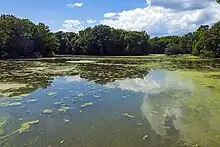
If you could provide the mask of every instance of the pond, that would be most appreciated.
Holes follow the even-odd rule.
[[[133,67],[97,65],[94,66],[89,64],[77,65],[71,65],[71,72],[62,71],[63,74],[56,73],[51,75],[41,75],[39,71],[44,69],[37,68],[38,71],[33,72],[33,67],[25,63],[28,68],[21,72],[18,64],[17,68],[20,72],[15,69],[9,69],[16,73],[21,73],[23,75],[14,74],[11,77],[5,70],[5,76],[1,79],[0,120],[0,140],[1,146],[10,147],[18,147],[22,146],[35,147],[58,147],[62,146],[67,147],[94,147],[98,146],[105,147],[141,147],[148,146],[152,147],[207,146],[219,146],[219,142],[220,128],[219,127],[220,117],[214,117],[220,109],[216,102],[216,107],[208,108],[213,101],[206,101],[205,97],[212,93],[212,87],[199,86],[196,82],[193,78],[187,78],[178,72],[164,69],[146,69],[138,70]],[[199,89],[199,99],[206,103],[196,103],[198,100],[195,96],[195,92]],[[7,84],[2,82],[6,80],[11,82]],[[212,109],[212,112],[206,112],[206,109]],[[209,137],[213,135],[217,137]]]

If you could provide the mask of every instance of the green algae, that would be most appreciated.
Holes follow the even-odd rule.
[[[8,119],[7,117],[0,117],[0,135],[4,133],[4,127]]]
[[[99,98],[101,97],[97,95],[93,95],[93,98]]]
[[[82,106],[81,104],[81,108],[83,108],[88,107],[93,105],[93,102],[88,102],[84,103]]]
[[[22,102],[11,102],[13,103],[7,102],[2,102],[1,104],[0,102],[0,107],[8,107],[17,106],[21,106],[22,104]]]
[[[8,107],[10,103],[8,102],[2,102],[1,104],[0,102],[0,107]]]
[[[48,92],[49,97],[50,96],[52,96],[56,95],[56,92]]]
[[[13,132],[4,136],[1,136],[0,138],[1,142],[0,143],[3,143],[9,141],[11,136],[15,135],[17,133],[21,134],[25,132],[28,132],[31,127],[32,126],[40,122],[39,120],[33,120],[35,121],[30,121],[22,123],[20,126],[20,128]]]
[[[29,131],[29,130],[31,126],[40,122],[39,120],[34,120],[36,121],[31,121],[22,123],[20,128],[17,130],[20,134],[25,132]]]
[[[41,112],[44,114],[52,114],[53,112],[53,110],[51,109],[45,109]]]
[[[220,93],[220,77],[219,79],[220,72],[216,71],[217,72],[209,71],[204,72],[194,71],[179,71],[179,76],[185,80],[191,80],[194,85],[193,92],[189,98],[182,103],[182,107],[184,107],[185,113],[181,118],[179,129],[181,135],[181,139],[191,145],[199,144],[199,146],[220,146],[219,140],[220,132],[219,121],[220,123],[220,101],[219,97]]]
[[[124,116],[128,118],[134,118],[136,117],[132,115],[127,113],[125,113],[121,115]]]
[[[201,86],[212,89],[212,90],[216,92],[220,92],[220,78],[216,78],[216,77],[220,77],[220,72],[216,71],[217,72],[211,72],[205,71],[207,72],[191,71],[179,71],[181,72],[177,72],[181,75],[181,77],[189,80],[190,78],[196,85],[197,86],[201,88]]]
[[[62,105],[58,110],[59,112],[66,113],[68,110],[70,108],[64,105]]]
[[[78,97],[83,97],[85,95],[82,93],[77,94]]]
[[[188,117],[189,118],[183,118],[183,120],[187,122],[188,131],[191,127],[191,126],[195,127],[197,126],[192,123],[196,122],[196,124],[198,124],[197,122],[200,118],[204,118],[200,120],[204,119],[206,124],[207,120],[205,119],[210,119],[210,121],[208,125],[201,124],[198,128],[200,127],[204,127],[215,124],[217,128],[218,127],[217,122],[220,122],[217,117],[214,121],[213,118],[214,118],[213,114],[211,115],[204,115],[202,114],[206,112],[207,106],[202,106],[204,105],[208,105],[206,104],[207,102],[210,108],[212,103],[214,105],[212,109],[211,109],[213,112],[218,113],[214,111],[218,110],[217,104],[218,106],[219,104],[215,101],[218,100],[215,96],[211,96],[204,98],[201,97],[201,93],[200,95],[193,94],[193,100],[185,102],[184,104],[187,108],[191,110],[190,112],[188,112],[192,118]],[[215,74],[208,74],[200,76],[196,75],[191,75],[190,74],[189,79],[192,77],[196,79],[192,81],[194,81],[198,80],[195,87],[201,87],[200,91],[204,86],[208,89],[216,91],[216,97],[218,94],[218,80],[216,80],[218,77],[218,73],[217,75],[214,71],[213,73]],[[189,137],[184,139],[187,140],[192,140],[192,142],[202,142],[202,138],[204,139],[205,140],[205,136],[204,137],[198,137],[199,139],[195,138],[197,134],[196,131],[199,132],[206,133],[205,129],[202,131],[197,130],[197,128],[192,128],[194,129],[192,130],[196,132],[193,135],[193,132],[188,132],[189,135]],[[143,69],[147,67],[150,63],[152,65],[152,69],[153,68],[157,67],[155,66],[162,67],[160,61],[156,62],[152,62],[148,63],[143,62],[139,65],[137,65],[138,67],[141,65],[146,64],[146,66],[143,66]],[[169,65],[164,65],[167,63],[163,61],[162,60],[163,68],[171,68],[175,69],[179,68],[174,65],[176,64],[171,65],[171,61],[167,61],[170,63],[168,63]],[[214,134],[213,136],[215,136],[218,130],[217,131],[214,127],[210,132],[208,128],[207,130],[208,136],[212,136],[210,134]],[[178,98],[184,96],[184,94],[180,93],[171,93],[169,94],[173,97],[174,96]],[[108,77],[118,77],[114,79],[120,79],[120,74],[116,73],[117,74],[109,74]],[[216,146],[215,142],[216,142],[217,137],[213,139],[213,146]],[[100,78],[99,81],[100,80],[110,81],[111,79]],[[214,85],[210,81],[210,79],[216,79],[211,81],[216,81]],[[197,115],[192,112],[191,111],[195,111],[195,113],[203,113],[199,115]],[[206,101],[210,101],[211,102],[201,101],[203,102],[200,101],[204,99],[209,99]],[[104,76],[100,73],[100,77],[102,76],[104,77],[108,75],[107,74]],[[209,79],[205,79],[205,81],[202,81],[204,77]],[[85,73],[88,71],[82,71]],[[81,98],[84,95],[80,95]],[[211,141],[210,137],[208,141]],[[207,143],[211,142],[205,141]],[[194,71],[192,72],[196,72],[198,71]],[[211,120],[213,120],[212,124]],[[81,109],[80,112],[82,112]],[[211,113],[211,111],[210,112],[207,113]],[[185,71],[188,72],[190,71]],[[57,104],[60,105],[62,104]]]
[[[9,106],[21,106],[22,104],[22,102],[12,102],[14,103],[10,103]]]
[[[65,104],[62,102],[55,102],[54,105],[58,105],[57,106]]]
[[[26,102],[34,103],[38,101],[37,99],[31,99]]]

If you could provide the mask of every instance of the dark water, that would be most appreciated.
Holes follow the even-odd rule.
[[[83,74],[71,76],[61,76],[51,77],[49,85],[43,88],[38,88],[28,95],[12,99],[2,97],[1,103],[8,103],[18,102],[18,106],[8,106],[0,107],[0,116],[8,119],[4,126],[4,132],[1,136],[1,146],[10,147],[61,147],[59,146],[69,147],[160,147],[193,146],[181,137],[180,129],[182,123],[180,118],[185,115],[186,112],[182,106],[183,102],[191,96],[194,86],[191,80],[187,81],[182,79],[174,72],[170,72],[166,70],[150,70],[136,77],[126,77],[126,74],[121,78],[112,79],[121,74],[114,70],[115,77],[110,74],[102,77],[101,82],[93,82],[97,75],[90,73],[94,76],[86,76],[90,78],[84,78]],[[30,126],[29,131],[12,133],[19,129],[22,123],[28,122],[38,120],[39,122]],[[42,113],[46,109],[50,109],[51,113]]]

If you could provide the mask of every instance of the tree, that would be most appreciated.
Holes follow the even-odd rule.
[[[59,54],[73,54],[74,50],[73,47],[73,43],[71,42],[75,42],[77,35],[78,34],[70,32],[66,32],[58,31],[60,32],[56,32],[55,35],[57,39],[58,39],[60,44],[59,49],[56,53]]]
[[[195,38],[195,41],[194,39],[192,50],[192,54],[198,56],[200,53],[199,44],[197,44],[201,42],[200,38],[201,39],[202,39],[205,33],[209,30],[209,26],[207,25],[202,25],[196,30],[197,31],[193,33],[193,34]]]
[[[61,31],[54,33],[50,31],[49,27],[42,23],[36,24],[27,19],[21,19],[11,15],[1,15],[0,20],[0,58],[21,58],[54,56],[56,54],[98,55],[106,56],[119,55],[123,56],[128,55],[147,55],[151,53],[156,54],[165,54],[169,55],[176,54],[188,54],[192,53],[193,55],[205,57],[220,57],[220,21],[210,27],[207,25],[202,25],[194,32],[186,34],[183,36],[168,36],[151,38],[146,32],[130,31],[119,29],[115,29],[105,25],[99,25],[92,28],[90,27],[80,31],[77,34],[72,32],[63,32]]]
[[[189,54],[191,54],[192,53],[193,43],[195,39],[195,35],[194,37],[193,33],[189,33],[180,38],[180,42],[179,45],[180,43],[180,48],[182,51],[182,53]]]
[[[151,39],[150,42],[152,48],[151,49],[151,53],[154,54],[164,54],[165,52],[165,50],[168,46],[169,45],[171,44],[176,46],[179,45],[179,44],[181,37],[177,36],[166,36],[164,37],[156,37]]]
[[[165,54],[168,55],[173,55],[182,54],[183,53],[178,44],[170,43],[172,44],[169,44],[165,50]]]
[[[128,31],[123,30],[119,29],[115,29],[105,25],[98,25],[100,26],[96,26],[93,28],[86,28],[86,29],[79,32],[78,36],[73,39],[72,43],[74,51],[73,53],[76,54],[100,55],[110,55],[108,56],[115,55],[144,55],[149,54],[149,44],[148,42],[150,37],[149,36],[146,32]]]
[[[34,23],[27,19],[20,19],[15,17],[11,15],[1,15],[0,20],[0,57],[3,58],[21,58],[32,57],[45,56],[49,56],[54,54],[53,52],[57,50],[59,46],[57,39],[54,35],[54,34],[50,32],[49,27],[44,25],[43,23],[36,25]]]
[[[195,52],[197,56],[198,55],[205,57],[220,57],[220,22],[217,22],[209,29],[203,32],[199,39],[196,43],[194,51],[194,54]]]

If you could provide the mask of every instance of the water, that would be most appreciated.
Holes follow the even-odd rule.
[[[123,67],[107,68],[112,70],[111,74],[101,71],[106,70],[101,66],[95,68],[100,69],[99,73],[104,74],[97,76],[97,72],[90,70],[89,76],[83,73],[74,75],[62,76],[55,76],[44,79],[43,85],[31,90],[26,90],[28,94],[15,98],[1,97],[1,103],[10,104],[17,102],[17,105],[9,105],[0,107],[0,114],[2,118],[8,118],[4,126],[4,131],[1,136],[1,146],[12,147],[19,147],[23,146],[32,147],[58,147],[62,146],[67,147],[94,147],[98,146],[103,147],[141,147],[148,146],[152,147],[191,146],[198,142],[189,142],[183,137],[184,131],[184,123],[182,119],[187,116],[187,111],[183,106],[184,102],[190,99],[195,86],[192,80],[183,80],[177,73],[164,70],[150,70],[128,77],[126,71],[122,75]],[[20,133],[15,131],[20,128],[22,123],[28,122],[38,120],[39,122],[30,126],[25,132]],[[45,110],[51,111],[44,114]]]

